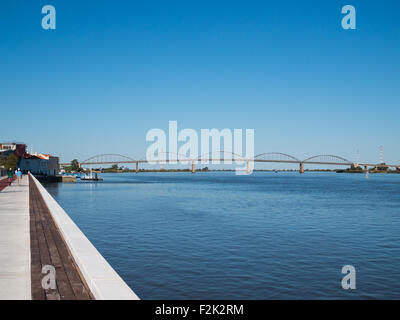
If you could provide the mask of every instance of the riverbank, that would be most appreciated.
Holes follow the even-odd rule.
[[[367,172],[370,174],[400,174],[400,170],[389,170],[385,171],[363,170],[336,170],[336,173],[343,173],[360,174],[366,174]]]
[[[0,299],[11,300],[15,299],[28,300],[71,300],[104,299],[108,300],[121,299],[134,300],[138,298],[80,230],[67,214],[50,195],[36,178],[24,175],[20,186],[15,182],[0,192]],[[47,273],[50,281],[54,275],[56,286],[43,287],[42,281]]]

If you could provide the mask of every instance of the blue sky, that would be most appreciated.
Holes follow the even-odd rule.
[[[142,158],[149,143],[145,141],[146,132],[153,128],[168,129],[168,120],[177,120],[180,129],[222,128],[255,128],[255,153],[274,151],[286,152],[300,158],[322,153],[337,154],[354,160],[358,148],[361,160],[377,162],[379,158],[379,144],[383,145],[385,163],[400,163],[399,137],[400,101],[399,79],[400,71],[400,3],[395,1],[91,1],[3,1],[0,10],[0,107],[1,115],[0,140],[18,140],[34,146],[34,151],[61,155],[63,162],[76,158],[82,160],[98,153],[118,153]],[[57,11],[57,30],[41,29],[41,7],[46,4],[53,4]],[[346,4],[354,5],[357,11],[357,30],[341,29],[341,7]]]

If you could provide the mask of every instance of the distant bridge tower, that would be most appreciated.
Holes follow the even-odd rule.
[[[384,146],[380,145],[380,162],[378,163],[383,164],[383,147]]]
[[[356,155],[356,160],[355,167],[358,167],[359,161],[359,151],[357,148]]]
[[[195,168],[195,163],[193,160],[192,164],[192,168],[191,171],[193,175],[196,171]]]

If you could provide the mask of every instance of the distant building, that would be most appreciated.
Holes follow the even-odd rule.
[[[0,157],[6,159],[9,155],[14,154],[19,158],[24,157],[26,154],[26,145],[22,143],[0,143]]]
[[[59,170],[59,158],[46,154],[40,154],[34,153],[36,154],[27,154],[22,158],[20,159],[19,164],[19,168],[24,172],[31,172],[32,174],[50,176],[54,176],[58,174]]]
[[[0,150],[4,151],[7,150],[15,150],[16,148],[16,143],[0,143]]]
[[[24,173],[31,172],[32,174],[48,176],[56,176],[59,172],[59,158],[51,155],[45,154],[30,154],[26,152],[26,145],[22,143],[0,143],[0,158],[7,159],[12,153],[19,159],[18,166]]]

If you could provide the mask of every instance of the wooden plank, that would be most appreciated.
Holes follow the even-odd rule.
[[[45,300],[46,296],[41,284],[42,277],[41,272],[41,261],[40,257],[39,244],[37,236],[36,220],[34,208],[34,199],[33,201],[34,193],[33,188],[29,187],[29,195],[30,217],[30,228],[31,250],[31,294],[33,300]],[[30,180],[30,185],[32,182]]]
[[[48,213],[41,202],[39,201],[38,205],[38,209],[40,213],[41,218],[41,222],[43,230],[44,236],[46,240],[51,261],[51,265],[55,268],[56,272],[56,280],[58,292],[61,299],[73,300],[75,296],[66,273],[55,243],[52,233],[50,229],[54,228],[52,218]],[[57,234],[55,234],[55,237],[60,236]],[[46,293],[49,294],[49,293],[46,289]]]
[[[37,300],[62,300],[83,299],[81,300],[94,299],[88,288],[65,242],[52,217],[50,212],[37,188],[30,177],[30,201],[31,253],[32,299]],[[43,265],[51,265],[55,267],[57,289],[53,290],[51,289],[43,290],[41,283],[44,275],[41,272]]]
[[[53,220],[47,207],[43,207],[46,205],[42,202],[41,210],[46,218],[46,221],[48,225],[44,227],[46,236],[50,240],[48,241],[50,250],[54,252],[55,257],[57,257],[57,266],[55,263],[57,274],[61,274],[63,278],[60,280],[60,284],[63,285],[63,279],[68,282],[73,295],[78,299],[89,299],[89,295],[84,286],[81,279],[78,274],[77,269],[64,241],[61,237],[58,229]],[[65,297],[66,295],[60,289],[61,296]]]

